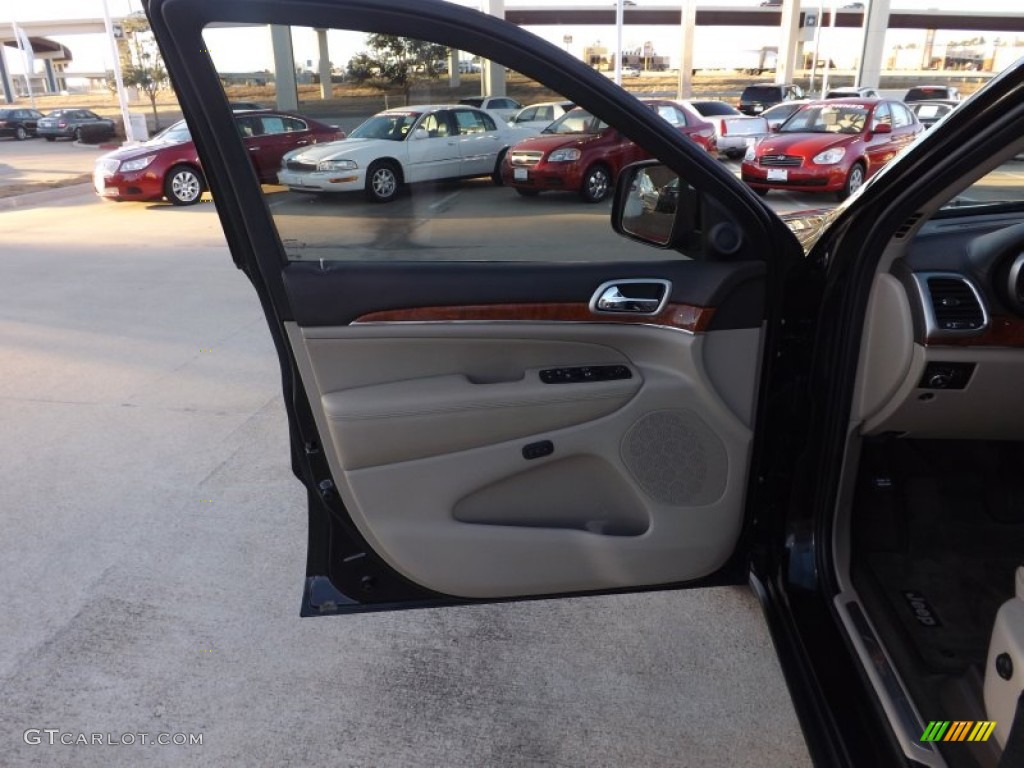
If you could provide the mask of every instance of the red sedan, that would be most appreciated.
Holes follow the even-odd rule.
[[[105,198],[117,200],[155,200],[165,197],[176,205],[190,205],[199,201],[206,184],[196,150],[185,121],[179,121],[142,145],[119,149],[97,159],[94,172],[94,184],[97,194]],[[335,127],[296,114],[270,111],[235,113],[235,120],[260,181],[264,183],[275,183],[283,154],[302,146],[344,139],[346,135]]]
[[[568,112],[545,129],[539,136],[519,142],[509,150],[502,165],[502,180],[525,196],[533,196],[544,190],[576,191],[586,202],[600,202],[610,192],[621,168],[630,163],[649,158],[648,154],[618,132],[585,110],[578,108]],[[672,100],[643,100],[651,108],[714,156],[717,152],[714,127],[693,110]]]
[[[797,111],[772,134],[747,149],[742,166],[742,179],[762,196],[773,188],[805,192],[833,192],[841,201],[853,193],[869,178],[893,158],[924,129],[914,114],[900,101],[852,98],[810,102]]]

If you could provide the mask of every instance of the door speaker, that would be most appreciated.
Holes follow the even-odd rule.
[[[621,456],[627,468],[642,490],[655,501],[675,506],[696,506],[710,504],[719,499],[725,491],[728,468],[728,458],[724,443],[707,424],[692,410],[676,409],[651,412],[640,418],[628,429],[621,443]]]

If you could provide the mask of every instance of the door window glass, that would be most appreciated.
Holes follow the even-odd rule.
[[[242,138],[308,129],[308,133],[271,168],[260,168],[261,178],[274,171],[278,182],[261,186],[286,258],[292,261],[460,261],[603,262],[677,260],[687,257],[672,249],[656,249],[620,237],[611,228],[611,206],[617,177],[625,164],[649,157],[611,126],[581,108],[559,116],[552,103],[568,103],[566,96],[538,81],[492,62],[449,74],[448,61],[467,60],[474,52],[454,52],[432,43],[336,29],[327,30],[328,54],[334,70],[330,88],[322,88],[317,67],[320,37],[315,29],[215,26],[204,31],[205,42],[220,76],[226,103],[287,104],[296,115],[235,113]],[[536,124],[509,126],[494,114],[467,105],[447,110],[430,110],[416,105],[451,104],[480,99],[481,81],[489,76],[510,95],[498,94],[490,100],[492,108],[516,108],[519,100],[533,105],[521,117]],[[274,34],[288,36],[297,66],[294,84],[286,83],[270,42]],[[652,108],[673,125],[685,124],[685,113],[665,100]],[[341,140],[317,132],[335,127],[347,136]],[[267,163],[268,157],[246,149],[245,157]]]

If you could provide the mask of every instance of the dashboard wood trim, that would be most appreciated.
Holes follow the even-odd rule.
[[[992,315],[990,319],[989,327],[981,334],[959,338],[953,337],[929,338],[926,342],[926,346],[930,347],[945,346],[968,347],[1024,347],[1024,318],[1007,315]]]
[[[525,322],[582,322],[655,325],[696,333],[705,332],[710,325],[715,309],[685,304],[669,303],[657,315],[605,314],[594,314],[586,303],[524,303],[515,304],[476,305],[401,309],[372,312],[357,318],[352,324],[381,323],[451,322],[489,322],[502,321]]]

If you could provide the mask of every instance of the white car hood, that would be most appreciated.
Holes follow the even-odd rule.
[[[382,154],[394,154],[401,151],[401,147],[405,143],[382,139],[349,138],[340,141],[318,144],[298,150],[293,150],[285,155],[286,159],[304,162],[315,163],[323,160],[359,157],[364,156],[378,156]]]

